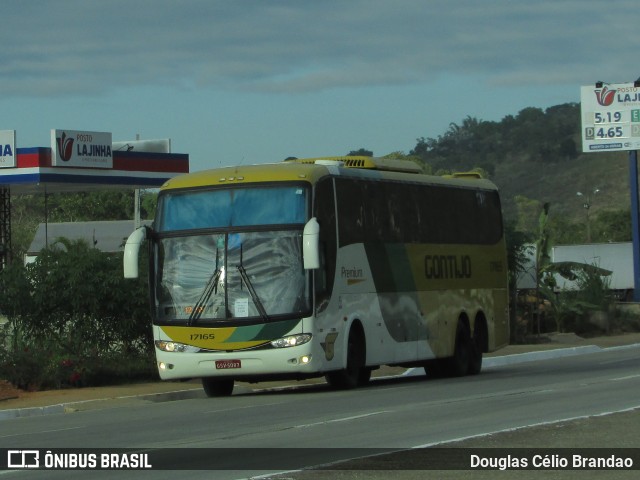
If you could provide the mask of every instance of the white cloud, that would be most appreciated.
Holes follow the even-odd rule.
[[[450,0],[324,0],[306,1],[114,0],[101,2],[40,0],[14,3],[5,9],[0,37],[0,76],[4,95],[96,94],[117,88],[151,85],[206,86],[255,91],[299,92],[367,85],[387,85],[427,82],[442,74],[481,75],[493,84],[582,83],[596,79],[601,71],[612,81],[631,81],[639,74],[633,62],[639,41],[635,0],[586,1]]]
[[[0,57],[0,99],[4,128],[17,129],[19,146],[48,145],[51,127],[113,132],[115,139],[171,137],[174,150],[190,154],[195,169],[229,163],[275,161],[286,157],[340,154],[362,147],[381,155],[396,150],[410,151],[418,137],[435,137],[468,115],[494,121],[528,106],[544,107],[579,100],[579,85],[598,80],[620,82],[637,79],[634,48],[640,43],[636,0],[310,0],[17,0],[3,2]]]

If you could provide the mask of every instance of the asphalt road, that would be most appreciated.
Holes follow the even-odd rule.
[[[463,441],[465,447],[547,446],[554,447],[638,447],[640,428],[638,411],[628,413],[622,424],[625,428],[637,428],[629,438],[610,428],[602,435],[576,434],[569,443],[563,440],[553,446],[551,433],[563,433],[587,417],[640,408],[640,347],[635,346],[561,358],[488,368],[479,376],[452,379],[428,380],[421,376],[376,380],[370,387],[346,392],[333,391],[322,385],[272,391],[254,392],[217,399],[198,398],[162,403],[143,402],[117,407],[63,414],[5,420],[0,425],[0,448],[22,449],[37,448],[130,448],[150,453],[157,462],[174,465],[195,463],[237,466],[248,471],[216,470],[187,472],[190,478],[244,478],[375,453]],[[112,471],[92,472],[0,470],[1,479],[60,478],[174,478],[177,473],[172,471],[134,472]],[[314,479],[319,478],[389,478],[391,472],[381,469],[380,459],[393,457],[376,456],[352,471],[338,469],[285,473],[278,478]],[[383,467],[393,466],[393,478],[472,478],[497,472],[411,470],[419,459],[402,457],[401,461],[385,461]],[[612,472],[558,472],[563,475],[600,473],[595,479]],[[520,480],[542,472],[508,472],[499,474],[517,473]],[[520,445],[510,436],[515,432],[522,441]],[[613,472],[617,474],[638,476],[636,472]]]

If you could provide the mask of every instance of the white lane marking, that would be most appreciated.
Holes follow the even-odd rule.
[[[636,411],[640,408],[640,404],[632,407],[590,415],[585,415],[565,418],[530,424],[488,432],[447,440],[434,442],[426,444],[410,447],[411,449],[425,448],[442,445],[444,445],[465,440],[484,437],[500,433],[517,431],[532,427],[552,425],[564,422],[586,419],[591,418],[601,417],[617,413],[624,413]]]
[[[640,377],[640,374],[633,374],[635,375],[631,375],[623,377],[613,378],[609,380],[611,381],[619,381],[637,378]]]
[[[222,413],[230,411],[243,410],[247,409],[260,408],[266,406],[281,405],[285,405],[285,402],[274,402],[272,403],[268,403],[256,405],[249,405],[241,406],[226,408],[222,408],[214,410],[208,410],[204,412],[205,414],[210,413]]]
[[[340,422],[356,420],[386,413],[390,413],[392,411],[385,410],[383,411],[373,412],[365,414],[358,415],[329,420],[318,422],[306,424],[296,425],[289,428],[306,428]]]
[[[81,426],[77,427],[74,427],[48,430],[35,432],[22,433],[6,435],[0,435],[0,438],[9,438],[30,435],[34,435],[38,434],[39,435],[45,433],[52,433],[57,432],[68,431],[87,428],[85,427],[87,426]]]

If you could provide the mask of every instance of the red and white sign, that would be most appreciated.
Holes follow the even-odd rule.
[[[15,142],[16,134],[15,130],[2,130],[0,133],[0,168],[10,168],[16,166],[16,153]]]
[[[71,167],[100,168],[109,169],[113,168],[112,143],[112,136],[111,132],[98,132],[67,130],[51,130],[52,165],[58,167]]]
[[[606,84],[599,82],[594,86],[581,86],[581,101],[582,135],[583,152],[636,150],[640,149],[640,87],[636,83],[616,84]]]

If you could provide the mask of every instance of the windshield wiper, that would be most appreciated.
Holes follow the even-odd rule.
[[[236,267],[238,270],[242,279],[246,285],[252,299],[259,313],[265,322],[269,321],[269,318],[262,302],[256,292],[250,279],[242,263],[243,255],[242,244],[240,250],[240,263]]]
[[[219,266],[219,252],[216,248],[216,266],[214,271],[211,276],[210,276],[204,289],[193,308],[187,322],[188,326],[190,326],[201,317],[207,303],[214,292],[217,293],[217,288],[218,282],[222,273],[222,269]]]
[[[252,299],[257,309],[264,321],[268,321],[269,319],[265,309],[252,284],[247,274],[245,269],[242,264],[236,266],[242,278],[248,289]]]

